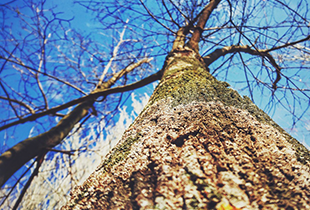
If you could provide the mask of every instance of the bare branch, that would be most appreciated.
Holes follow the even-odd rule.
[[[19,62],[12,60],[8,58],[6,58],[0,55],[0,59],[3,59],[9,62],[16,64],[25,68],[29,70],[31,70],[38,73],[51,78],[62,83],[75,89],[81,93],[85,95],[87,94],[79,88],[70,83],[58,78],[59,77],[56,77],[52,75],[48,74],[44,72],[39,71],[36,69],[29,66],[28,66],[18,59],[16,57],[15,59],[19,60]]]
[[[45,109],[48,109],[48,101],[46,95],[44,91],[41,83],[39,77],[38,73],[41,72],[42,66],[45,59],[44,56],[45,58],[45,47],[48,40],[44,35],[43,44],[43,46],[41,46],[41,55],[38,69],[37,70],[37,74],[36,72],[35,76],[37,83],[38,86],[42,96],[44,100],[45,105]]]
[[[276,90],[277,88],[277,83],[280,81],[281,77],[281,69],[278,65],[274,59],[271,54],[268,53],[268,50],[256,50],[249,48],[251,47],[247,45],[245,46],[239,46],[234,45],[230,46],[227,46],[220,49],[217,49],[203,58],[206,65],[208,66],[220,57],[223,56],[224,56],[230,53],[242,52],[247,53],[253,55],[258,55],[262,57],[263,58],[267,58],[268,60],[276,70],[277,77],[273,83],[273,89]]]
[[[304,22],[309,24],[309,20],[308,20],[304,17],[302,16],[293,9],[291,8],[286,4],[278,0],[274,0],[283,6],[287,8],[292,12],[302,19]]]
[[[0,4],[0,6],[5,6],[10,4],[16,1],[17,0],[12,0],[8,2],[3,4]]]
[[[125,92],[128,91],[145,86],[146,85],[160,79],[161,73],[158,72],[148,77],[137,82],[131,84],[108,89],[103,89],[99,87],[91,93],[87,95],[77,99],[70,101],[66,103],[49,109],[29,116],[21,119],[17,121],[7,124],[1,127],[0,126],[0,131],[19,124],[22,124],[29,121],[33,121],[39,118],[47,115],[54,114],[59,111],[66,109],[70,107],[89,100],[93,100],[101,96],[106,96],[115,93]],[[111,81],[107,82],[111,87],[119,77],[134,69],[131,67],[129,67],[119,72],[121,73],[117,74],[116,73],[116,77],[111,77]],[[137,63],[133,64],[133,66],[137,67],[143,63],[150,60],[151,59],[145,59]]]
[[[172,15],[167,6],[164,0],[162,0],[162,3],[164,7],[165,8],[167,13],[168,13],[169,16],[171,21],[180,28],[181,26],[173,19]]]
[[[111,87],[115,82],[125,74],[130,72],[144,63],[148,63],[154,59],[151,58],[146,58],[134,63],[129,64],[126,68],[125,68],[117,73],[111,78],[110,77],[109,81],[103,84],[105,89],[106,88]],[[102,86],[100,86],[100,89],[102,89]]]
[[[283,48],[285,48],[289,46],[292,46],[305,41],[310,40],[310,36],[309,34],[306,38],[299,40],[298,40],[294,42],[289,42],[283,45],[271,48],[271,49],[266,50],[266,52],[269,52]]]
[[[190,18],[185,15],[181,10],[178,6],[177,8],[177,5],[171,0],[168,1],[177,9],[177,10],[182,16],[183,17],[186,19],[184,20],[189,22],[190,20]],[[163,1],[164,3],[164,0]]]
[[[46,154],[46,152],[45,152],[37,157],[35,162],[37,163],[36,166],[36,167],[29,178],[27,182],[23,187],[22,191],[19,196],[15,203],[13,208],[12,209],[12,210],[16,210],[21,202],[27,190],[32,182],[34,178],[34,177],[38,175],[39,169],[41,166],[44,160],[44,158]]]
[[[99,81],[97,85],[97,87],[101,85],[107,73],[118,53],[120,46],[125,42],[130,40],[125,40],[123,39],[124,37],[127,26],[125,25],[123,29],[123,30],[120,35],[120,39],[117,45],[114,47],[113,54],[107,65],[105,67],[100,77]],[[129,20],[127,20],[126,23],[127,24]]]
[[[12,105],[12,101],[13,100],[8,100],[11,107],[15,114],[17,118],[21,119],[21,118],[18,113],[13,104]],[[8,99],[9,98],[10,99],[10,97],[8,93],[3,85],[1,81],[0,80],[0,85],[3,90],[5,93]]]
[[[12,193],[14,188],[16,187],[19,182],[21,182],[22,179],[28,172],[36,162],[37,161],[33,161],[29,167],[23,172],[24,173],[20,175],[18,179],[15,183],[11,188],[11,189],[7,195],[6,195],[5,199],[2,200],[2,204],[1,202],[0,205],[1,207],[2,205],[6,200],[11,193]]]
[[[44,109],[48,109],[49,105],[48,107],[48,101],[46,95],[44,91],[41,83],[38,76],[38,73],[36,73],[35,76],[37,83],[38,86],[42,96],[44,100]]]
[[[29,110],[30,113],[32,114],[36,113],[35,112],[30,106],[26,104],[21,101],[14,99],[1,96],[0,95],[0,99],[1,99],[11,102],[16,103],[24,107]]]
[[[188,44],[191,48],[197,51],[199,50],[198,48],[198,44],[200,40],[202,34],[204,30],[205,25],[210,16],[212,12],[217,6],[219,4],[220,0],[211,0],[209,4],[205,7],[201,13],[200,13],[198,22],[195,28],[194,27],[194,32]]]
[[[176,33],[173,31],[168,27],[159,21],[158,22],[158,18],[155,17],[146,6],[142,1],[143,0],[139,0],[142,5],[149,15],[158,23],[166,29],[172,33]]]
[[[49,109],[32,115],[28,117],[23,118],[19,120],[5,125],[1,127],[0,126],[0,131],[19,124],[22,124],[29,121],[33,121],[39,118],[47,115],[52,114],[83,102],[97,98],[102,96],[106,96],[111,94],[124,92],[136,89],[144,86],[160,79],[161,77],[161,73],[160,71],[156,73],[137,82],[127,85],[117,87],[108,89],[106,90],[96,89],[93,93],[71,101],[66,103]]]
[[[21,167],[27,162],[36,156],[39,155],[41,151],[47,148],[52,148],[60,143],[69,133],[76,124],[87,115],[89,110],[97,98],[101,96],[106,96],[113,93],[128,91],[143,86],[161,78],[161,71],[135,83],[115,88],[105,89],[98,88],[92,93],[85,97],[80,98],[67,103],[67,107],[78,104],[74,109],[59,121],[57,125],[46,132],[34,137],[29,138],[17,144],[5,152],[0,157],[0,186],[2,186],[7,180],[10,177]],[[131,71],[145,62],[149,61],[151,59],[143,59],[143,60],[128,67],[120,71],[120,73],[115,75],[106,86],[108,88],[114,84],[122,75]],[[63,105],[45,111],[28,117],[29,122],[29,117],[34,117],[30,120],[46,115],[46,112],[52,110],[56,112],[61,106],[63,109]],[[14,123],[19,124],[22,120],[21,120]]]

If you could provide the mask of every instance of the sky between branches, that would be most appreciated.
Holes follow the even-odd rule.
[[[125,79],[119,81],[116,85],[128,84],[147,76],[161,69],[165,57],[171,48],[174,37],[171,31],[176,32],[178,28],[175,24],[169,23],[161,13],[163,8],[158,6],[162,1],[145,1],[145,5],[159,18],[157,23],[150,17],[141,5],[126,5],[130,1],[120,1],[124,6],[117,8],[114,0],[94,1],[89,2],[68,0],[64,1],[56,0],[39,4],[35,1],[36,7],[29,8],[29,1],[17,0],[1,8],[6,15],[1,24],[8,27],[2,28],[0,45],[3,50],[0,55],[7,57],[12,53],[23,60],[30,67],[52,75],[68,82],[81,90],[79,91],[42,74],[38,74],[43,90],[47,92],[49,108],[80,97],[92,91],[102,71],[109,65],[107,77],[114,72],[123,68],[131,62],[145,57],[154,58],[150,64],[142,67]],[[258,1],[222,1],[207,24],[206,29],[206,36],[200,47],[200,52],[203,57],[219,47],[235,44],[244,45],[250,45],[246,38],[235,31],[230,32],[232,25],[227,23],[230,16],[228,2],[234,3],[233,14],[239,29],[248,37],[257,42],[257,47],[263,49],[282,44],[286,41],[293,41],[309,34],[310,23],[306,21],[301,29],[285,25],[291,20],[302,23],[303,19],[310,20],[310,16],[306,7],[297,6],[300,1],[286,1],[291,8],[298,10],[302,17],[292,15],[291,10],[287,9],[277,1]],[[292,95],[289,91],[285,92],[287,82],[284,78],[278,83],[279,88],[274,93],[266,86],[264,79],[274,80],[274,75],[259,69],[262,64],[261,58],[248,55],[242,55],[236,54],[232,60],[228,60],[230,54],[210,65],[210,71],[217,79],[227,82],[242,95],[247,95],[262,109],[266,111],[278,124],[309,148],[310,126],[309,99],[301,94]],[[43,109],[44,100],[33,78],[26,74],[26,69],[15,64],[9,65],[1,58],[0,64],[3,68],[0,73],[0,77],[6,89],[10,91],[14,88],[20,95],[13,96],[27,103],[34,103],[38,110]],[[310,47],[309,42],[295,46],[303,49],[303,53],[297,50],[276,52],[272,54],[278,63],[300,88],[309,90],[310,82],[309,70],[310,62]],[[37,135],[53,127],[61,117],[47,116],[32,122],[23,124],[0,132],[0,149],[1,153],[25,138]],[[113,123],[117,122],[119,118],[119,109],[114,107],[129,106],[132,102],[130,92],[108,97],[111,103],[95,104],[95,109],[100,112],[98,116],[92,115],[86,123],[85,127],[97,124],[102,121]],[[45,31],[40,32],[46,36],[46,58],[41,64],[40,50],[36,49],[41,44],[37,36],[30,31],[41,31],[45,27]],[[14,112],[6,101],[0,99],[1,122],[14,117]],[[145,89],[149,95],[154,87],[154,83],[145,88],[141,88],[134,92],[138,95],[143,94]],[[120,40],[124,41],[113,62],[109,63]],[[182,23],[183,17],[175,11],[171,14],[178,23]],[[202,7],[198,4],[205,5],[209,1],[197,1],[197,14]],[[9,40],[6,32],[13,34],[16,40]],[[297,67],[290,68],[288,64],[305,67],[300,71]],[[258,77],[263,82],[258,85],[258,81],[249,77]],[[6,96],[4,90],[0,88],[0,96]],[[176,4],[181,4],[187,1],[172,1]],[[64,115],[72,108],[59,112]],[[219,33],[215,33],[220,25],[222,28]],[[98,133],[104,133],[104,129],[98,129]],[[273,67],[266,63],[271,72]],[[309,96],[309,91],[305,91],[305,95]],[[271,26],[268,31],[265,26]],[[88,134],[85,130],[83,136]],[[36,21],[41,21],[38,26]],[[258,10],[254,8],[263,7]]]
[[[85,62],[92,63],[98,62],[94,65],[89,65],[90,68],[103,68],[98,61],[92,54],[96,54],[94,47],[91,46],[94,42],[101,43],[103,48],[96,50],[101,50],[108,47],[112,49],[104,51],[107,61],[113,48],[117,43],[121,32],[124,32],[124,39],[131,39],[132,31],[137,24],[137,20],[132,11],[127,14],[121,14],[123,12],[115,10],[115,13],[126,16],[121,18],[128,22],[128,26],[125,30],[120,26],[116,25],[117,30],[112,29],[104,30],[101,23],[95,19],[95,12],[85,10],[85,8],[73,1],[45,1],[43,12],[47,13],[46,17],[52,20],[52,14],[46,10],[53,8],[53,12],[58,13],[56,18],[60,18],[64,32],[56,35],[59,36],[67,36],[78,43],[83,41],[78,38],[75,40],[73,31],[77,31],[86,38],[87,45],[90,49],[83,58],[82,64],[86,67]],[[270,103],[271,93],[258,87],[253,84],[245,83],[247,75],[244,70],[237,66],[237,62],[242,62],[236,60],[235,65],[230,66],[228,71],[224,68],[218,70],[217,68],[223,60],[220,60],[210,67],[217,79],[229,82],[234,89],[238,90],[241,95],[248,95],[258,106],[264,110],[279,124],[300,141],[306,145],[310,144],[308,139],[310,127],[309,120],[309,111],[306,112],[301,120],[295,119],[277,102]],[[28,136],[32,128],[32,135],[38,134],[51,126],[44,121],[37,123],[26,123],[22,127],[0,132],[3,139],[14,139],[7,142],[2,151],[13,145],[18,141]],[[29,31],[20,22],[20,17],[17,17],[18,10],[25,15],[24,19],[28,21],[33,12],[28,9],[23,1],[18,0],[12,3],[10,7],[15,8],[16,15],[11,9],[12,14],[7,14],[8,18],[5,23],[11,26],[12,33],[18,38],[29,36]],[[164,36],[159,34],[157,37],[146,37],[156,47],[146,52],[151,56],[155,56],[156,63],[150,71],[155,71],[160,69],[165,55],[170,49],[167,41],[171,40],[171,36],[164,40]],[[21,86],[19,72],[6,67],[1,73],[1,78],[13,88],[21,90],[20,94],[24,94],[18,85]],[[79,93],[72,92],[70,96],[64,92],[58,91],[54,91],[51,95],[50,107],[69,100],[79,97]],[[266,12],[274,12],[273,17],[269,21],[271,25],[276,25],[276,22],[281,22],[285,17],[285,11],[267,4]],[[63,50],[67,43],[61,42],[49,45],[52,49],[52,45],[57,45],[58,51],[51,50],[47,64],[49,68],[55,69],[54,63],[59,55],[59,51]],[[214,47],[210,47],[211,43],[216,43],[223,35],[218,35],[212,34],[207,38],[211,41],[206,45],[202,46],[201,53],[202,56],[207,54],[214,50]],[[293,75],[308,88],[309,77],[307,71],[300,71],[297,75]],[[308,105],[306,100],[296,102],[295,107],[300,106],[300,113],[296,112],[296,118],[300,117]],[[146,4],[154,14],[160,12],[155,2],[147,1]],[[46,32],[46,35],[50,37],[47,42],[50,42],[56,38],[51,25]],[[160,33],[164,33],[163,27],[154,22],[151,26],[141,25],[144,30],[149,30],[153,27],[160,27]],[[2,115],[1,121],[11,117],[11,113],[7,112],[6,108],[1,105]],[[279,61],[286,59],[297,59],[290,55],[276,55]],[[48,80],[43,84],[45,89],[51,88],[55,81]],[[283,26],[273,33],[285,34],[287,29]],[[12,42],[5,47],[9,51],[13,51],[16,43]],[[244,9],[241,3],[236,9],[235,14],[242,15],[240,10]],[[264,20],[258,19],[248,23],[254,25],[258,25]],[[245,60],[249,58],[248,64],[253,65],[256,61],[251,61],[250,56],[244,55]],[[139,42],[143,37],[136,36],[130,42]],[[227,10],[223,1],[217,10]],[[278,97],[286,97],[285,100],[292,101],[292,96],[284,95]],[[240,38],[236,37],[230,39],[241,39],[240,44],[247,44],[244,39]],[[246,7],[251,8],[256,2],[247,3]],[[32,91],[33,97],[37,94],[35,90],[27,88],[27,91]],[[73,51],[66,51],[72,54],[70,59],[76,59]],[[57,71],[66,70],[58,64]],[[111,18],[105,17],[104,21],[112,21]],[[291,8],[298,7],[291,2]],[[223,21],[228,16],[227,14],[222,16]],[[267,18],[268,13],[261,16]],[[5,95],[1,88],[1,95]],[[87,91],[92,88],[83,88]],[[57,23],[58,19],[50,25]],[[289,105],[294,107],[294,102]],[[40,75],[44,81],[44,75]],[[294,121],[298,122],[291,126]],[[301,60],[299,62],[310,62]],[[39,7],[33,10],[40,10]],[[297,31],[293,33],[301,33]],[[146,48],[150,46],[142,46]],[[291,106],[288,109],[292,110]],[[5,102],[1,100],[0,103]]]

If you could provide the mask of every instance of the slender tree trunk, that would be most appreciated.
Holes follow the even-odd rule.
[[[140,115],[125,133],[119,143],[107,156],[105,160],[83,185],[76,188],[72,193],[71,199],[63,209],[281,209],[310,209],[310,188],[309,151],[290,136],[271,120],[263,111],[259,109],[246,97],[242,98],[237,92],[229,88],[227,83],[218,81],[209,73],[204,62],[196,51],[185,47],[176,49],[167,56],[163,70],[163,75],[160,83],[155,90],[148,104]]]
[[[116,83],[115,82],[125,74],[131,71],[142,64],[150,61],[151,59],[146,58],[141,60],[136,63],[130,65],[125,68],[117,73],[106,82],[98,84],[97,88],[87,97],[91,96],[90,98],[80,103],[70,112],[61,119],[56,126],[45,132],[39,135],[25,139],[25,140],[18,143],[16,145],[9,149],[0,156],[0,187],[20,168],[26,163],[35,157],[39,155],[44,154],[50,149],[61,143],[61,142],[72,130],[77,123],[81,121],[84,117],[88,115],[89,110],[92,108],[95,101],[100,95],[98,95],[104,91],[108,92],[109,91],[113,92],[113,88],[109,88]],[[158,77],[154,74],[144,80],[148,80],[154,78]],[[144,84],[142,79],[139,83],[144,86],[148,81]],[[127,87],[127,90],[122,91],[129,91],[131,87]],[[109,93],[101,96],[106,97]],[[133,85],[140,85],[136,83]],[[77,100],[83,99],[82,97]]]

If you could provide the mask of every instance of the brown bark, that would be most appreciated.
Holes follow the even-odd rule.
[[[227,83],[220,82],[210,75],[202,60],[195,50],[184,49],[170,53],[166,60],[163,77],[145,109],[123,136],[116,147],[107,155],[106,159],[82,186],[77,187],[72,193],[72,199],[61,209],[282,209],[310,209],[310,172],[309,151],[301,145],[278,126],[262,111],[255,106],[249,99],[240,97],[237,92],[227,87]]]
[[[210,16],[212,12],[217,6],[219,4],[220,0],[211,0],[209,4],[205,7],[199,16],[198,22],[195,28],[194,27],[194,32],[188,44],[190,48],[194,49],[194,50],[198,51],[199,49],[198,45],[201,38],[202,33],[206,23]]]

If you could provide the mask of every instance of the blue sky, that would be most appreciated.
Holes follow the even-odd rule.
[[[94,19],[94,14],[78,4],[73,4],[74,0],[50,0],[45,2],[45,8],[55,7],[54,12],[60,12],[57,17],[63,19],[63,28],[54,26],[48,28],[46,35],[50,36],[48,43],[51,50],[48,54],[46,67],[47,72],[52,71],[59,79],[66,79],[76,85],[88,94],[95,86],[92,82],[100,73],[111,57],[113,48],[117,44],[120,34],[125,29],[121,26],[116,29],[112,28],[103,29],[103,24]],[[310,101],[305,99],[292,101],[294,96],[277,90],[276,95],[283,101],[283,106],[276,101],[270,105],[271,92],[261,86],[255,88],[256,82],[251,80],[252,95],[247,88],[246,77],[250,75],[249,71],[242,67],[242,61],[236,54],[232,63],[227,63],[214,73],[217,79],[230,83],[232,88],[236,90],[242,95],[252,96],[256,105],[267,112],[272,118],[277,123],[294,137],[309,148],[310,142],[310,115],[307,109]],[[158,23],[147,24],[146,19],[140,19],[132,13],[121,11],[114,12],[124,21],[128,20],[128,25],[123,39],[132,39],[130,43],[121,46],[127,49],[120,52],[132,51],[132,58],[137,55],[141,56],[155,57],[150,66],[146,66],[128,77],[131,82],[162,69],[164,59],[171,47],[171,43],[166,43],[173,38],[165,34],[165,30]],[[52,117],[46,116],[35,122],[28,123],[0,132],[0,148],[1,152],[30,136],[36,135],[55,125],[60,118],[51,121]],[[52,107],[62,103],[83,96],[79,92],[46,77],[40,76],[44,85],[44,89],[50,91],[49,105]],[[9,14],[8,24],[17,38],[27,37],[30,41],[23,43],[30,51],[34,50],[35,53],[29,53],[34,62],[26,64],[38,68],[39,55],[34,49],[38,45],[33,39],[33,35],[23,28],[15,14]],[[131,92],[114,97],[110,96],[111,100],[116,101],[106,109],[112,112],[107,118],[113,123],[120,119],[119,110],[113,110],[113,106],[118,103],[127,107],[128,114],[133,111],[132,104]],[[21,73],[12,68],[7,67],[0,74],[0,78],[15,89],[25,91],[23,84],[19,83]],[[242,54],[243,58],[249,68],[253,70],[255,76],[268,80],[268,72],[261,73],[257,67],[261,66],[262,62],[260,58]],[[296,72],[290,69],[285,69],[287,75],[293,74],[294,80],[303,87],[309,89],[310,81],[309,72],[305,71]],[[201,52],[209,53],[225,44],[234,43],[240,38],[239,34],[234,34],[212,49],[209,42],[201,46]],[[276,14],[270,22],[272,24],[283,21],[287,18],[285,13],[267,4],[269,11]],[[77,46],[82,43],[89,50],[81,55],[81,64],[80,72],[66,66],[76,64],[80,52]],[[151,95],[156,83],[154,83],[134,91],[137,98],[146,94]],[[218,22],[223,23],[228,17],[223,8],[221,8],[221,19],[211,18],[209,27],[215,27]],[[11,5],[16,9],[20,9],[24,14],[29,15],[33,14],[31,10],[21,7],[23,0],[18,0]],[[120,69],[129,63],[121,56],[113,63],[111,68]],[[37,103],[36,99],[40,97],[40,92],[29,85],[26,92],[33,97],[34,103]],[[293,120],[287,109],[292,111],[296,107],[296,116],[300,116],[306,110],[301,120],[297,121],[296,125],[292,128]],[[214,71],[217,67],[222,65],[230,55],[226,55],[210,66],[210,72]],[[209,41],[215,42],[228,35],[224,33],[208,37]],[[250,24],[264,24],[264,11],[256,11],[261,14],[262,19],[256,19]],[[88,121],[89,125],[96,124],[102,118],[93,116]],[[7,107],[0,107],[0,112],[3,113],[1,120],[7,116]],[[105,109],[105,103],[98,103],[94,106],[100,111]],[[282,33],[286,33],[287,28],[283,27],[276,32],[280,37]],[[257,34],[247,30],[247,35],[255,40]],[[296,34],[309,33],[309,29],[293,32]],[[281,55],[285,60],[285,54],[273,53],[280,60]],[[16,45],[12,44],[6,47],[11,52]],[[151,34],[151,30],[163,33],[159,35]],[[291,62],[292,66],[303,61],[296,60]],[[150,7],[155,14],[159,12],[155,7]],[[61,57],[61,53],[66,53],[68,60]],[[285,86],[285,80],[281,79],[279,85]],[[143,49],[141,54],[135,53],[138,48]],[[148,33],[155,36],[143,37],[144,33]],[[112,17],[106,17],[105,21],[113,21]],[[65,39],[67,35],[68,40],[54,41],[58,38]],[[249,44],[243,38],[241,44]],[[4,92],[0,88],[0,95],[5,96]],[[52,18],[52,14],[47,12],[47,17]],[[154,1],[148,1],[147,5],[152,5]],[[33,79],[24,77],[29,83]],[[273,44],[277,45],[276,40],[270,40]],[[84,131],[84,137],[88,135],[88,131]],[[69,25],[65,20],[71,19]],[[156,46],[150,50],[149,45]],[[86,78],[88,82],[79,81]],[[262,3],[268,1],[255,1]],[[284,62],[279,65],[286,66]],[[1,39],[0,46],[4,43]],[[305,61],[305,66],[310,63]],[[88,76],[83,78],[83,73]],[[121,97],[121,102],[116,100]],[[267,46],[259,46],[263,49]],[[0,60],[0,66],[4,63]],[[236,11],[237,15],[242,13]],[[69,110],[64,110],[63,114]],[[101,132],[100,127],[97,132]],[[79,37],[81,33],[83,37]]]
[[[112,40],[110,34],[102,34],[102,31],[99,31],[100,24],[93,19],[93,16],[90,11],[86,12],[85,8],[75,4],[70,0],[64,1],[55,0],[51,1],[46,1],[45,8],[55,7],[54,12],[61,12],[58,17],[65,19],[74,19],[70,21],[70,27],[67,28],[75,29],[85,34],[89,34],[94,39],[102,39],[106,36],[107,40]],[[253,89],[254,102],[261,108],[267,111],[275,121],[289,132],[295,137],[301,141],[309,145],[310,141],[308,140],[309,134],[309,121],[307,120],[298,121],[295,127],[292,130],[292,123],[291,116],[281,106],[277,105],[270,107],[268,105],[268,101],[271,96],[269,92],[262,93],[260,89]],[[217,78],[222,79],[227,79],[234,89],[238,90],[241,95],[246,95],[251,96],[247,91],[243,91],[244,84],[240,83],[244,78],[245,74],[243,74],[241,69],[231,69],[228,73],[229,77],[226,72],[216,74]],[[24,125],[10,133],[8,135],[14,135],[14,139],[23,139],[29,135],[29,131],[36,123],[30,123]],[[4,72],[6,80],[12,87],[16,88],[17,83],[15,73],[8,77],[9,73]],[[18,18],[12,19],[13,25],[12,30],[20,34],[20,29],[18,21]],[[309,77],[307,72],[300,72],[299,77],[303,79],[307,82]],[[162,67],[163,57],[161,59],[157,59],[155,68],[158,70]],[[55,102],[60,100],[64,96],[55,92],[53,97]],[[283,14],[275,9],[278,15],[275,16],[275,21],[281,21]],[[18,0],[13,5],[17,8],[21,7]],[[12,142],[7,142],[8,146],[12,145],[16,142],[10,141]],[[300,102],[306,104],[300,106],[307,107],[307,102]],[[1,132],[2,137],[8,134]],[[135,22],[129,18],[129,22]],[[27,13],[27,9],[22,11]],[[66,33],[70,33],[69,29]],[[277,33],[281,33],[280,29]],[[2,91],[0,95],[4,94]],[[223,60],[219,60],[220,63]],[[142,88],[140,91],[143,92]],[[308,112],[306,114],[308,117]],[[212,67],[217,65],[213,65]]]
[[[70,0],[64,1],[54,0],[45,2],[45,8],[55,7],[53,12],[61,12],[58,16],[59,18],[68,19],[72,19],[66,33],[70,34],[70,28],[82,32],[80,33],[89,34],[94,39],[101,40],[99,39],[107,38],[107,40],[112,40],[110,35],[108,33],[103,35],[101,31],[97,29],[102,25],[95,20],[93,15],[90,11],[86,12],[85,8],[75,4]],[[309,128],[308,111],[306,114],[307,118],[297,122],[296,126],[292,130],[292,123],[291,116],[286,112],[284,108],[278,105],[272,106],[268,106],[269,98],[271,97],[270,92],[263,92],[259,89],[253,89],[254,102],[261,108],[268,112],[273,119],[282,127],[284,128],[296,138],[302,142],[310,146],[309,133]],[[225,78],[231,84],[234,89],[238,90],[241,95],[246,95],[251,96],[248,92],[243,90],[244,86],[245,85],[238,81],[245,81],[243,70],[236,68],[238,69],[232,69],[228,71],[228,78],[226,72],[216,74],[217,78],[224,80]],[[31,128],[36,124],[34,123],[26,123],[19,128],[13,129],[9,133],[1,132],[1,136],[10,135],[14,135],[14,140],[21,140],[28,136]],[[9,76],[8,72],[3,72],[2,77],[4,73],[6,79],[15,89],[18,84],[15,73]],[[16,34],[20,33],[19,21],[18,18],[11,19],[13,24],[12,31],[16,30]],[[163,55],[162,58],[156,60],[156,66],[153,66],[158,70],[161,68],[163,60]],[[310,81],[305,79],[309,77],[307,72],[300,72],[299,77],[309,82]],[[276,21],[281,21],[283,14],[279,11],[275,11],[278,15],[274,16]],[[52,98],[56,102],[62,99],[63,94],[58,94],[54,92],[55,97]],[[8,147],[14,145],[16,141],[11,141],[6,143]],[[19,1],[16,1],[13,5],[14,7],[19,8],[20,6]],[[305,104],[300,106],[307,107],[307,102],[300,102]],[[128,18],[130,23],[136,21]],[[27,9],[22,11],[27,14]],[[211,68],[217,65],[217,64],[211,66]],[[144,92],[141,88],[140,92]],[[1,92],[1,96],[5,93]],[[222,60],[217,61],[222,63]],[[128,98],[126,95],[124,98]],[[278,32],[281,33],[280,29]]]
[[[74,0],[59,1],[61,0],[51,0],[45,2],[45,8],[55,7],[54,12],[61,12],[57,17],[65,20],[72,19],[69,24],[63,21],[64,31],[53,31],[52,26],[46,34],[51,36],[50,40],[54,39],[58,36],[64,37],[67,35],[77,42],[85,40],[74,37],[74,30],[88,37],[85,46],[89,46],[90,52],[83,54],[83,63],[85,66],[81,69],[88,73],[96,70],[99,74],[102,68],[99,61],[92,56],[104,56],[108,59],[111,53],[111,49],[116,45],[118,37],[123,28],[111,29],[103,30],[101,23],[94,19],[94,15],[90,11],[86,12],[85,8],[77,4],[73,4]],[[148,69],[153,72],[157,71],[162,67],[164,58],[166,54],[170,49],[165,41],[172,38],[161,35],[145,38],[145,43],[140,42],[144,31],[157,27],[160,32],[165,30],[155,23],[150,26],[139,20],[133,14],[129,15],[122,11],[118,11],[117,15],[124,19],[128,19],[129,24],[124,37],[126,40],[132,36],[135,41],[132,45],[125,45],[130,49],[135,50],[141,46],[146,49],[144,45],[148,43],[157,47],[145,51],[151,57],[158,54],[163,54],[159,56],[152,62],[153,67]],[[301,120],[292,128],[292,116],[278,103],[270,107],[268,103],[272,94],[264,89],[256,88],[253,91],[253,97],[254,101],[259,107],[267,112],[279,125],[285,129],[301,142],[310,145],[309,134],[310,129],[309,110],[304,114],[304,118]],[[27,123],[15,128],[10,129],[8,132],[4,131],[0,132],[0,141],[2,141],[0,148],[2,151],[31,135],[35,135],[46,129],[50,128],[54,124],[48,123],[49,117],[45,117],[37,121],[40,123]],[[244,83],[246,72],[240,65],[240,60],[238,57],[226,72],[218,70],[214,75],[220,80],[225,80],[232,85],[231,88],[235,89],[242,95],[252,96],[248,90],[243,88],[248,84]],[[82,96],[83,95],[73,90],[67,93],[63,90],[61,85],[58,91],[57,87],[58,84],[48,80],[44,82],[46,88],[54,88],[51,95],[50,107],[59,103]],[[11,70],[1,72],[1,77],[10,85],[16,89],[20,88],[18,72]],[[57,75],[60,79],[64,75],[65,67],[55,64],[57,60],[57,55],[54,59],[52,56],[58,53],[55,47],[50,53],[51,57],[51,62],[47,64],[47,68],[57,68]],[[21,26],[18,18],[14,14],[10,14],[13,33],[18,37],[23,37],[26,33]],[[73,56],[77,49],[72,45],[68,46],[65,41],[62,45],[57,43],[60,50],[67,53],[72,60],[78,59]],[[270,23],[280,22],[286,19],[286,14],[275,8],[270,5],[268,5],[270,11],[276,14]],[[296,81],[305,82],[306,86],[310,84],[309,73],[304,70],[295,75]],[[74,80],[76,72],[72,71],[72,75],[68,80],[76,82],[81,85],[82,90],[91,91],[91,85]],[[21,0],[19,0],[11,4],[15,9],[19,9],[27,15],[31,11],[22,7]],[[250,66],[261,65],[260,57],[252,60],[251,56],[244,56]],[[129,93],[125,93],[122,98],[121,104],[127,105],[131,103]],[[227,56],[210,66],[211,72],[230,56]],[[309,102],[305,100],[299,100],[296,104],[305,110]],[[211,52],[216,48],[208,48],[208,46],[202,46],[201,52]],[[221,36],[225,36],[224,33],[218,36],[209,37],[209,39],[216,42]],[[285,97],[289,102],[294,96],[279,94],[279,97]],[[38,92],[31,89],[29,93],[35,96],[40,96]],[[153,86],[152,84],[147,87],[148,94],[152,93]],[[281,28],[276,32],[279,34],[287,32],[285,28]],[[142,95],[145,89],[141,88],[135,92]],[[211,19],[210,27],[213,27],[216,23],[215,19]],[[264,22],[263,18],[251,23],[256,24]],[[240,35],[231,36],[229,40],[238,39]],[[226,18],[227,13],[223,10],[222,21]],[[141,72],[139,74],[145,76],[152,72]],[[12,51],[16,46],[12,45],[7,48]],[[154,13],[158,12],[155,7],[150,7]],[[4,147],[3,139],[12,139],[6,142]],[[301,108],[296,115],[300,116],[302,112]],[[52,13],[47,13],[47,17],[52,17]],[[89,122],[95,122],[96,118],[92,118]],[[1,88],[0,95],[5,95]],[[146,4],[153,5],[152,0]],[[104,21],[112,21],[109,17]],[[259,76],[267,78],[267,74]],[[120,66],[127,64],[119,62]],[[7,110],[0,110],[4,114]],[[82,76],[77,74],[78,78],[82,78]],[[138,30],[133,33],[133,28]],[[294,107],[294,102],[289,104]],[[250,44],[243,40],[244,44]],[[115,115],[115,121],[119,117]],[[262,11],[262,18],[265,14]],[[131,113],[131,108],[127,110]],[[299,31],[294,33],[303,33]],[[291,110],[292,107],[286,107]],[[164,43],[161,47],[160,43]]]

